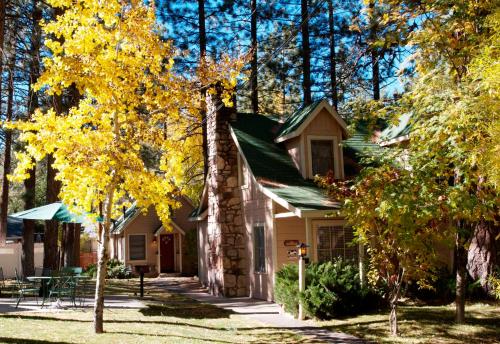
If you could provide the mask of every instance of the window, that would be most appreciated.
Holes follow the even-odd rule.
[[[145,260],[146,258],[146,235],[142,234],[138,235],[130,235],[129,238],[129,259],[132,260]]]
[[[317,253],[318,261],[328,261],[340,256],[345,259],[353,260],[357,260],[357,246],[352,244],[354,238],[352,227],[336,226],[318,226],[317,231]]]
[[[265,234],[263,225],[254,226],[254,268],[255,272],[262,273],[266,271],[265,262]]]
[[[334,171],[334,159],[333,144],[333,140],[310,140],[311,150],[311,158],[312,176],[319,175],[325,176],[330,171]]]

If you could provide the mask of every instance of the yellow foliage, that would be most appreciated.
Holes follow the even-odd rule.
[[[51,56],[44,59],[45,69],[35,86],[49,95],[57,95],[74,85],[80,94],[81,100],[62,115],[53,109],[46,111],[37,110],[30,120],[10,124],[11,128],[20,129],[20,140],[26,143],[26,148],[17,155],[19,163],[11,178],[16,181],[25,180],[34,160],[39,161],[52,153],[57,171],[56,179],[62,182],[61,200],[75,211],[97,213],[100,205],[110,211],[103,214],[106,220],[119,214],[119,202],[132,198],[142,210],[154,206],[163,223],[168,223],[170,208],[179,206],[174,197],[190,191],[189,177],[194,169],[202,169],[201,162],[200,86],[220,81],[226,90],[224,98],[228,100],[243,62],[239,59],[232,60],[227,57],[219,65],[207,63],[206,67],[195,76],[177,75],[174,71],[174,60],[177,54],[172,42],[161,39],[160,34],[163,30],[155,21],[154,8],[139,0],[125,2],[117,0],[48,0],[50,6],[62,8],[55,21],[43,23],[43,29],[47,38],[45,44],[51,51]],[[151,152],[160,162],[151,166],[144,159],[145,152]]]

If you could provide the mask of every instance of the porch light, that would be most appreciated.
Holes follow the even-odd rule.
[[[153,243],[156,243],[157,241],[157,237],[155,236],[153,236]]]
[[[308,254],[308,247],[310,246],[304,243],[302,243],[297,246],[299,255],[301,258],[305,258]]]

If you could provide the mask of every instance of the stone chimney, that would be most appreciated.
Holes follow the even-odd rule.
[[[207,132],[208,154],[208,226],[207,230],[209,251],[208,274],[208,286],[211,293],[227,297],[248,295],[248,273],[246,265],[245,230],[243,223],[241,195],[238,186],[238,177],[237,148],[231,137],[229,124],[236,119],[236,109],[222,106],[220,87],[216,87],[217,93],[207,95]]]

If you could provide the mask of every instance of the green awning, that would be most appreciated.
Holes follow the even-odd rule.
[[[74,214],[70,212],[66,206],[62,203],[58,202],[53,203],[39,207],[8,215],[15,218],[30,220],[55,220],[60,222],[71,223],[84,223],[87,217]]]

